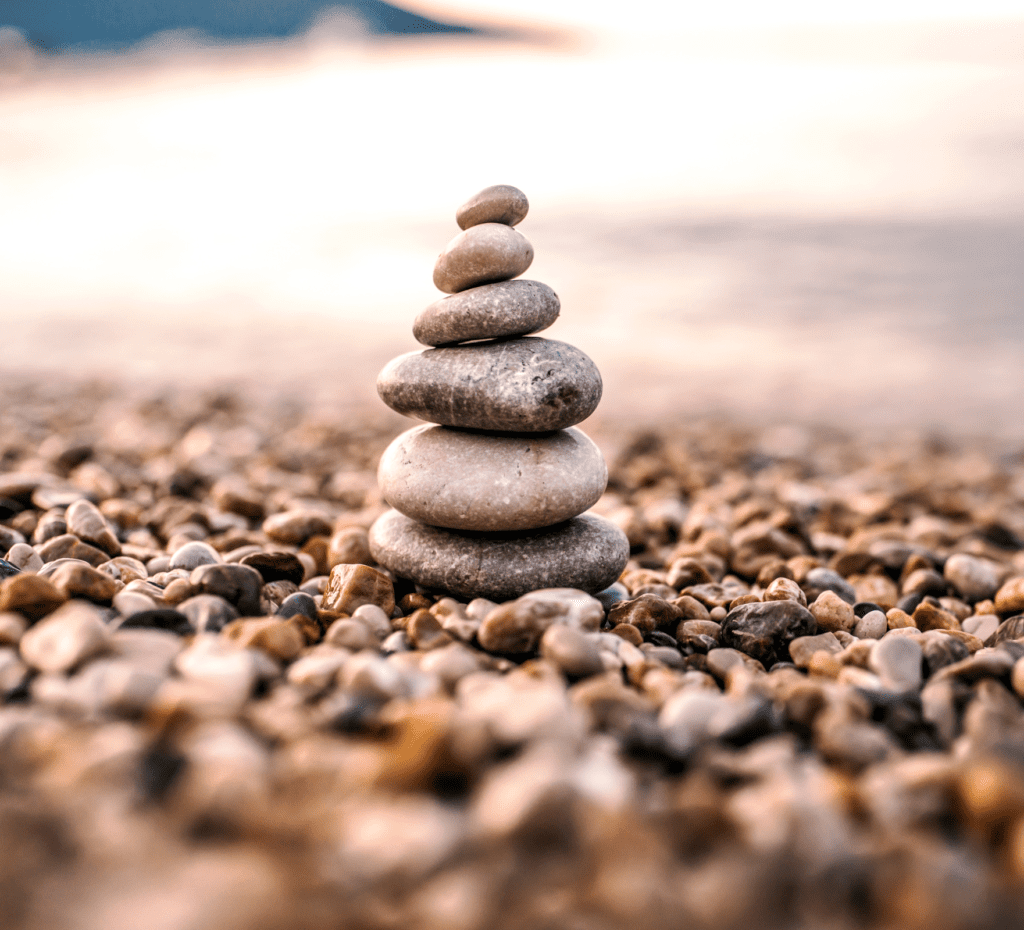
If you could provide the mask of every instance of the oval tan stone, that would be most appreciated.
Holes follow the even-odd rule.
[[[519,279],[478,286],[438,300],[422,311],[413,323],[413,334],[418,341],[426,345],[439,346],[473,340],[522,336],[545,329],[558,318],[560,307],[559,297],[551,288],[541,282]]]
[[[485,223],[498,223],[513,227],[524,219],[529,209],[529,204],[525,194],[517,188],[509,185],[494,185],[484,189],[465,202],[456,212],[456,221],[462,230]]]
[[[490,531],[530,529],[553,525],[584,512],[597,501],[607,485],[607,469],[599,449],[580,429],[569,429],[536,436],[515,436],[465,432],[433,424],[413,428],[396,438],[382,455],[378,471],[379,485],[387,503],[411,518],[428,524],[452,529]]]
[[[446,426],[516,432],[545,432],[566,428],[582,421],[596,409],[602,394],[602,381],[596,366],[583,352],[565,343],[536,337],[525,337],[499,342],[437,348],[408,353],[392,360],[378,375],[377,388],[382,401],[399,413]]]
[[[525,272],[532,262],[534,254],[532,245],[518,232],[506,225],[495,223],[485,223],[472,227],[457,235],[438,257],[433,274],[433,281],[438,290],[454,294],[478,285],[515,278]]]
[[[588,513],[548,528],[510,533],[471,533],[430,527],[391,509],[379,518],[370,529],[370,549],[377,562],[396,574],[432,589],[441,589],[466,598],[484,597],[496,602],[508,601],[536,589],[570,587],[592,593],[605,589],[619,577],[629,557],[629,545],[624,533],[608,520]]]

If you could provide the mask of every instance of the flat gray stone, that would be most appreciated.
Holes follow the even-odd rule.
[[[602,381],[596,366],[581,350],[562,342],[536,337],[523,337],[500,342],[431,349],[404,354],[390,361],[378,375],[377,390],[382,400],[398,413],[447,426],[516,432],[544,432],[567,428],[585,419],[596,409],[602,394]]]
[[[456,220],[460,228],[464,230],[483,223],[499,223],[514,227],[526,217],[529,208],[529,204],[525,194],[519,189],[509,185],[493,185],[479,192],[459,207],[456,213]]]
[[[558,296],[549,286],[537,281],[520,279],[481,285],[438,300],[422,311],[413,323],[413,334],[418,341],[426,345],[437,346],[481,339],[502,338],[527,335],[547,328],[558,318],[560,307]]]
[[[614,582],[624,569],[629,555],[628,539],[613,523],[593,514],[584,514],[550,528],[514,533],[480,533],[460,532],[426,526],[392,509],[379,518],[369,532],[372,557],[395,574],[434,589],[442,589],[467,598],[484,597],[496,602],[511,600],[540,588],[574,588],[588,592],[599,592]]]
[[[607,485],[607,469],[599,449],[582,431],[572,428],[547,434],[522,436],[468,432],[435,425],[422,425],[399,435],[382,455],[377,478],[384,497],[391,506],[419,522],[457,530],[501,531],[539,528],[561,522],[586,511],[597,502]]]
[[[526,238],[509,226],[498,223],[484,223],[465,230],[452,239],[437,259],[433,274],[433,283],[442,292],[453,294],[478,285],[511,279],[523,274],[529,267],[534,257],[533,247]]]

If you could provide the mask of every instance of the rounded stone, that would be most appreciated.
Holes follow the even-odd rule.
[[[521,279],[481,285],[435,301],[420,313],[413,325],[413,334],[418,341],[426,345],[438,346],[480,339],[503,338],[530,334],[547,328],[557,319],[560,309],[559,297],[549,286],[537,281]]]
[[[573,588],[589,592],[601,591],[615,581],[624,569],[629,556],[629,544],[624,534],[611,522],[592,514],[584,514],[553,527],[516,533],[464,533],[423,525],[392,509],[380,517],[370,530],[370,546],[375,559],[394,573],[432,589],[442,589],[467,598],[484,597],[497,602],[513,599],[540,588]]]
[[[516,278],[528,269],[534,257],[533,247],[528,240],[509,226],[497,223],[484,223],[469,228],[452,239],[438,257],[433,274],[433,282],[438,289],[446,293],[453,294],[478,285]]]
[[[534,337],[524,337],[501,342],[433,349],[409,353],[392,360],[379,374],[376,388],[382,400],[398,413],[447,426],[516,432],[545,432],[567,428],[585,419],[596,409],[602,394],[601,376],[593,362],[579,349],[558,341]]]
[[[390,505],[415,520],[436,526],[460,530],[496,531],[530,529],[553,525],[580,514],[597,502],[607,485],[607,469],[598,447],[580,430],[573,428],[535,436],[497,435],[462,431],[430,424],[413,428],[397,437],[382,455],[377,476],[383,496]]]
[[[462,230],[485,223],[500,223],[511,227],[516,225],[524,219],[528,213],[529,205],[526,195],[516,187],[509,185],[493,185],[482,190],[459,207],[456,213],[456,221]]]

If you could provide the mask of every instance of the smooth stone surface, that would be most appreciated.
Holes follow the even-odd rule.
[[[946,560],[943,573],[945,578],[963,598],[972,603],[993,597],[999,589],[1002,573],[999,566],[988,560],[964,553],[955,553]]]
[[[384,498],[393,507],[412,518],[431,525],[453,529],[488,531],[531,529],[559,523],[585,511],[599,499],[607,484],[607,469],[599,449],[580,429],[570,429],[539,436],[489,435],[424,424],[399,435],[382,454],[377,478]]]
[[[536,337],[524,337],[497,343],[430,349],[396,357],[381,372],[376,383],[379,396],[389,407],[405,415],[448,426],[517,432],[545,432],[570,427],[590,416],[601,399],[602,381],[596,366],[583,352],[565,343]]]
[[[454,294],[475,286],[514,278],[524,273],[533,261],[534,251],[528,240],[509,226],[497,223],[485,223],[469,228],[452,239],[438,257],[433,274],[433,282],[438,289],[446,293]]]
[[[479,339],[502,338],[527,335],[547,328],[558,318],[561,303],[555,291],[541,282],[520,279],[478,286],[436,301],[423,310],[413,323],[413,335],[418,341],[428,346],[439,346]]]
[[[484,597],[494,601],[508,601],[535,589],[567,587],[597,593],[612,584],[624,569],[629,556],[629,545],[624,533],[609,521],[587,513],[554,527],[514,534],[507,533],[485,534],[465,533],[425,526],[393,510],[382,515],[370,530],[370,546],[375,559],[396,574],[430,588],[443,589],[465,597]]]
[[[459,207],[456,213],[456,221],[462,230],[484,223],[500,223],[511,227],[516,225],[527,216],[529,204],[525,194],[516,187],[509,185],[493,185],[482,190]]]
[[[735,648],[758,660],[767,668],[778,662],[790,659],[789,646],[794,639],[815,634],[817,625],[814,617],[807,608],[792,600],[747,603],[732,609],[722,623],[720,637],[723,646]]]

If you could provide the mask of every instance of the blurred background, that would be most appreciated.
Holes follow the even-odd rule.
[[[532,212],[520,228],[537,250],[528,276],[552,285],[562,298],[562,317],[548,333],[590,353],[605,375],[601,417],[646,421],[709,416],[887,430],[908,426],[1021,440],[1024,347],[1024,6],[999,0],[820,4],[808,0],[608,3],[579,0],[419,0],[395,6],[375,0],[83,0],[72,5],[0,0],[0,373],[4,378],[111,379],[139,385],[252,381],[341,403],[375,403],[374,375],[393,354],[417,348],[409,330],[416,313],[439,296],[430,282],[434,258],[456,231],[455,207],[485,185],[509,182],[528,193]]]

